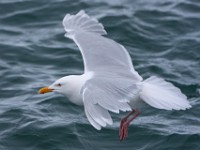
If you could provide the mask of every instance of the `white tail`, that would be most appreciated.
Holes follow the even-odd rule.
[[[188,109],[192,107],[187,100],[187,97],[176,87],[172,84],[160,78],[156,77],[153,76],[143,81],[142,90],[140,94],[141,99],[151,106],[159,109],[172,110],[172,109],[177,110],[183,110]]]
[[[106,35],[107,34],[102,24],[98,22],[99,21],[94,18],[92,18],[86,14],[83,10],[80,10],[76,15],[72,15],[68,14],[64,17],[63,21],[63,25],[65,29],[66,32],[74,31],[75,32],[91,32],[102,35]]]

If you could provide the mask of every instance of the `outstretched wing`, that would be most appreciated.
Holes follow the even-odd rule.
[[[129,101],[137,91],[138,89],[135,83],[142,80],[142,77],[134,70],[131,59],[127,51],[123,46],[112,40],[102,36],[106,34],[103,25],[96,20],[88,16],[84,11],[81,11],[75,15],[71,15],[67,14],[63,20],[63,24],[66,31],[66,37],[71,38],[76,43],[80,50],[82,54],[84,62],[85,72],[93,72],[94,76],[86,82],[82,88],[81,92],[83,99],[85,110],[86,115],[89,121],[96,129],[100,129],[108,124],[112,124],[112,120],[108,111],[119,113],[119,111],[127,111],[131,109],[128,103]]]
[[[130,78],[124,78],[123,75],[117,76],[109,74],[104,76],[100,75],[94,75],[91,79],[86,82],[82,89],[83,100],[84,104],[85,110],[86,115],[90,123],[97,129],[101,129],[101,127],[105,127],[108,124],[112,124],[112,120],[108,111],[114,112],[115,113],[119,113],[119,111],[128,111],[132,110],[128,103],[131,98],[138,92],[138,88],[135,83],[135,80]]]
[[[92,71],[106,72],[110,72],[112,69],[112,72],[118,72],[118,70],[122,69],[131,71],[134,76],[140,80],[142,80],[141,76],[139,76],[137,72],[134,70],[131,59],[127,51],[123,46],[112,40],[102,36],[102,35],[106,34],[106,32],[103,27],[103,25],[96,20],[88,16],[84,11],[81,11],[75,15],[71,15],[67,14],[64,19],[63,22],[64,27],[67,33],[66,34],[67,37],[72,39],[76,43],[80,50],[82,54],[84,62],[85,72]]]

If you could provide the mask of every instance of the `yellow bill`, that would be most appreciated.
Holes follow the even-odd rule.
[[[41,88],[38,92],[40,93],[38,94],[43,94],[48,93],[53,91],[53,90],[47,87],[43,87],[45,88]]]

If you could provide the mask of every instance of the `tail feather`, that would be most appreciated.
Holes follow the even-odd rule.
[[[80,10],[76,15],[72,15],[68,14],[64,17],[63,21],[63,25],[65,29],[66,32],[72,32],[70,31],[77,32],[91,32],[102,35],[106,35],[107,34],[102,24],[98,22],[99,21],[94,18],[92,18],[86,14],[83,10]]]
[[[172,84],[160,78],[154,76],[144,80],[142,87],[142,90],[140,94],[141,99],[151,106],[155,108],[169,110],[173,110],[171,109],[178,110],[183,110],[188,109],[192,107],[189,103],[186,96],[176,87]]]

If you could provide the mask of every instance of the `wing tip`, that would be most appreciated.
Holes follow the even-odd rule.
[[[102,35],[106,35],[107,33],[104,28],[102,24],[96,19],[89,16],[84,10],[80,10],[77,14],[73,15],[69,14],[66,14],[63,20],[63,25],[66,32],[74,31],[77,32],[83,31],[86,32],[90,32]]]

